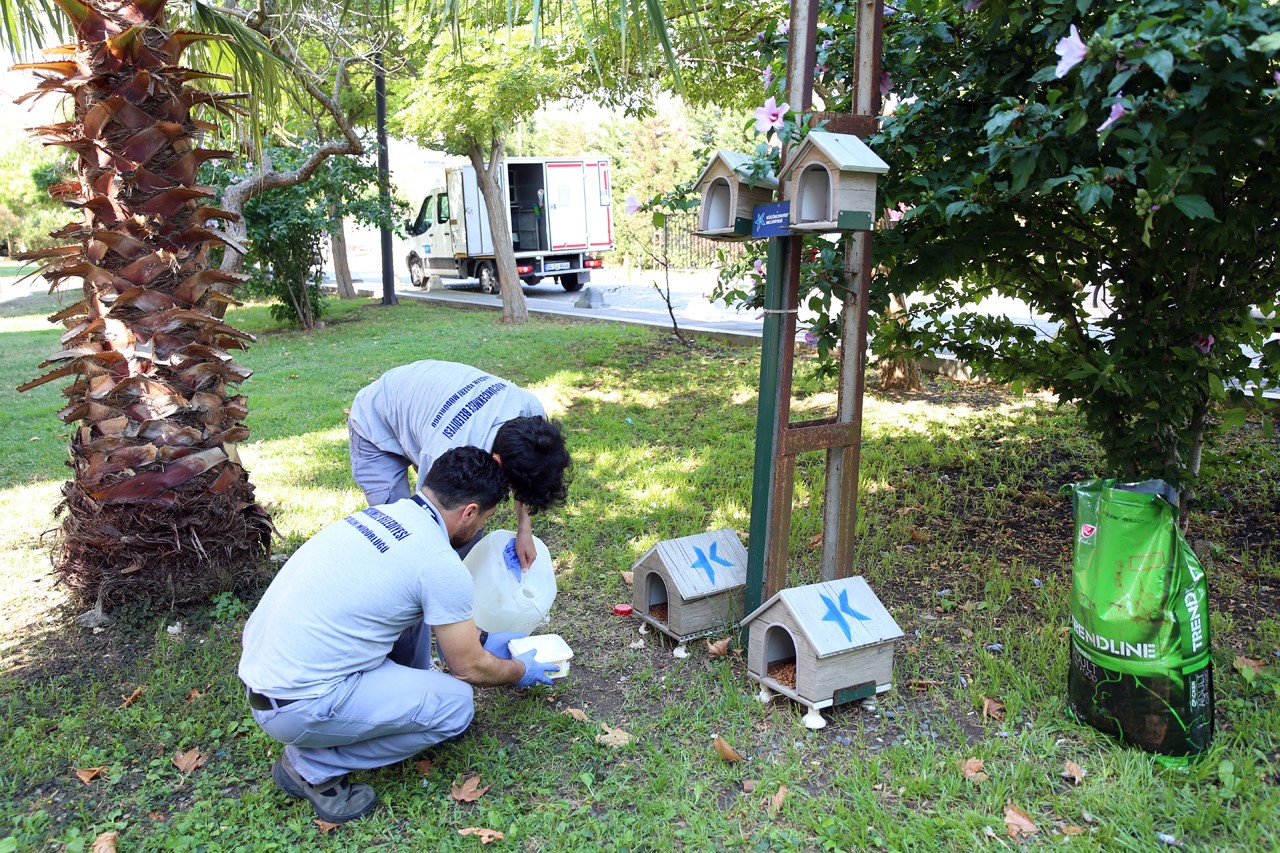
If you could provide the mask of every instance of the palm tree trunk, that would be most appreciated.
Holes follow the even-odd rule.
[[[77,38],[56,60],[26,65],[40,77],[36,95],[62,91],[73,97],[72,119],[35,130],[48,144],[61,145],[77,155],[77,177],[52,187],[49,192],[83,215],[52,235],[77,242],[28,254],[44,263],[43,275],[55,286],[80,280],[84,298],[51,318],[65,327],[62,349],[42,364],[56,367],[19,390],[70,377],[60,418],[71,427],[70,455],[74,478],[63,486],[61,550],[54,563],[60,580],[84,600],[105,603],[139,599],[170,603],[197,600],[262,576],[272,527],[238,458],[237,444],[248,437],[246,398],[230,389],[251,375],[232,361],[231,351],[245,349],[254,338],[220,321],[210,310],[230,300],[219,289],[243,280],[209,268],[209,248],[228,242],[208,225],[234,218],[212,206],[213,190],[195,184],[200,164],[230,154],[196,147],[207,124],[191,114],[200,105],[227,116],[239,113],[231,95],[202,92],[189,87],[180,56],[187,45],[218,36],[171,32],[163,28],[164,0],[56,0],[72,19]]]

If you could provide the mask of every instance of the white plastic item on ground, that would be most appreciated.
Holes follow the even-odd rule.
[[[514,552],[514,532],[507,530],[494,530],[475,545],[464,560],[473,578],[474,590],[473,607],[475,622],[481,630],[492,632],[506,631],[531,633],[546,620],[557,593],[555,574],[550,555],[544,543],[538,537],[533,538],[537,558],[526,572],[522,572]]]
[[[559,664],[559,670],[549,676],[553,679],[563,677],[568,674],[573,653],[571,649],[559,634],[546,634],[531,636],[512,640],[507,644],[513,658],[526,653],[531,649],[536,650],[535,661],[541,664]]]

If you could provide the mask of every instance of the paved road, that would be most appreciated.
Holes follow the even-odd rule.
[[[528,309],[534,313],[551,313],[588,319],[610,320],[671,329],[672,322],[664,296],[654,287],[655,283],[664,287],[668,284],[660,272],[632,272],[629,279],[622,270],[595,271],[589,285],[602,297],[604,305],[596,308],[577,307],[588,291],[569,294],[551,280],[524,290]],[[744,340],[759,340],[763,329],[763,315],[756,311],[743,311],[709,299],[716,278],[712,272],[672,272],[669,283],[671,306],[680,329]],[[398,297],[497,309],[501,307],[500,297],[482,293],[475,282],[446,280],[446,289],[429,291],[413,288],[406,277],[399,277],[396,289]],[[382,283],[380,269],[353,269],[357,290],[373,295],[381,294]],[[332,285],[332,276],[325,278],[325,284]]]

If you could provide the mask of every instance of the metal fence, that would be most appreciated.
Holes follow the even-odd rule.
[[[652,243],[650,250],[655,258],[666,261],[672,269],[702,270],[711,268],[718,262],[718,252],[722,250],[727,259],[737,259],[744,251],[742,242],[713,241],[694,235],[698,225],[698,214],[681,214],[668,217],[663,228],[652,228]]]

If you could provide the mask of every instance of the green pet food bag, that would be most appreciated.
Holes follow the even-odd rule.
[[[1208,749],[1212,738],[1214,710],[1206,575],[1176,523],[1177,493],[1160,479],[1121,485],[1112,480],[1094,480],[1064,487],[1072,494],[1075,522],[1068,694],[1071,713],[1099,730],[1159,756],[1165,764],[1183,765]]]

